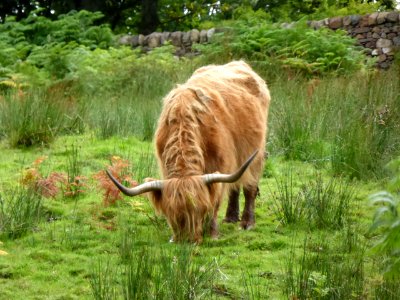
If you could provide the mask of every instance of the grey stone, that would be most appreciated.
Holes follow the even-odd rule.
[[[367,38],[363,39],[359,39],[359,42],[363,44],[366,43],[370,42],[373,40],[370,38]]]
[[[373,27],[372,30],[372,32],[379,33],[381,32],[381,28],[379,27]]]
[[[136,47],[139,46],[139,35],[136,35],[132,37],[132,47]]]
[[[149,48],[155,48],[160,46],[161,44],[161,33],[157,32],[152,32],[148,37],[148,44]]]
[[[355,26],[360,22],[361,16],[359,15],[351,15],[350,17],[351,21],[351,25],[354,26]]]
[[[161,35],[160,41],[163,46],[170,38],[171,33],[169,32],[163,32]]]
[[[335,18],[330,18],[329,21],[329,28],[333,29],[337,29],[343,26],[343,21],[341,17],[333,17]]]
[[[139,34],[138,39],[138,45],[140,46],[144,46],[145,38],[146,37],[142,34]]]
[[[307,25],[313,29],[318,29],[316,23],[317,25],[317,21],[309,21],[311,22],[307,22]]]
[[[377,23],[377,18],[379,14],[380,13],[376,12],[371,14],[368,16],[368,24],[369,26],[376,25]]]
[[[124,45],[132,46],[133,38],[133,36],[129,35],[124,35],[120,37],[118,41],[119,44]]]
[[[387,48],[392,46],[393,44],[392,40],[384,39],[380,38],[382,39],[378,39],[377,43],[377,47],[380,48]]]
[[[393,53],[393,49],[390,47],[386,47],[388,48],[382,48],[382,53],[388,55],[394,54]]]
[[[343,25],[345,26],[349,26],[351,23],[351,16],[346,16],[344,17],[343,18]]]
[[[190,47],[191,45],[190,36],[190,32],[183,32],[182,37],[182,44],[186,47]]]
[[[145,35],[143,41],[143,45],[141,46],[148,46],[149,35]]]
[[[319,29],[325,26],[326,26],[325,23],[325,21],[323,20],[318,20],[320,21],[316,21],[315,24],[315,29]]]
[[[182,43],[182,34],[183,36],[182,32],[178,31],[174,32],[172,32],[170,37],[172,45],[176,46],[177,47],[181,47]]]
[[[382,62],[386,60],[387,58],[388,57],[384,54],[380,54],[378,57],[378,62]]]
[[[389,22],[397,22],[399,19],[399,13],[395,11],[391,12],[389,12],[386,17],[386,20]]]
[[[378,56],[379,54],[379,53],[378,49],[373,49],[371,53],[372,56]]]
[[[204,29],[200,31],[200,43],[206,43],[207,41],[207,30],[204,30]]]
[[[400,47],[400,36],[396,36],[398,37],[393,38],[393,42],[394,46],[399,47]]]
[[[200,40],[200,34],[199,30],[195,29],[194,29],[190,31],[190,39],[192,43],[198,43]]]
[[[372,36],[373,38],[378,39],[380,38],[380,35],[377,33],[373,33]]]
[[[207,33],[207,41],[209,42],[211,41],[213,36],[215,32],[215,28],[212,28],[208,30]]]
[[[370,31],[370,28],[368,27],[359,27],[361,28],[356,28],[354,29],[354,33],[358,34],[362,33],[366,33]]]
[[[376,22],[378,24],[382,24],[386,22],[386,17],[388,14],[388,12],[379,12],[377,17]]]

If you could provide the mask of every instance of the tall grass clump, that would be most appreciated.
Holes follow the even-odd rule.
[[[84,193],[87,187],[86,183],[87,179],[85,176],[82,176],[82,166],[83,162],[80,155],[81,149],[78,145],[73,144],[66,150],[67,154],[67,161],[66,170],[67,168],[66,184],[64,192],[64,195],[69,197],[76,198]]]
[[[158,249],[144,248],[139,250],[131,261],[126,265],[125,274],[123,281],[123,293],[125,299],[206,299],[211,295],[213,283],[216,272],[216,267],[213,261],[203,264],[196,261],[194,256],[195,254],[193,247],[188,245],[180,245],[172,249]]]
[[[327,117],[331,112],[326,102],[320,101],[316,101],[312,98],[314,90],[319,85],[319,80],[307,82],[303,77],[299,76],[291,80],[283,79],[281,81],[272,83],[270,86],[274,104],[271,108],[271,129],[270,138],[272,150],[282,155],[287,159],[291,159],[315,162],[325,162],[329,157],[329,147],[327,137],[329,129],[326,123]]]
[[[354,195],[354,188],[349,183],[336,178],[332,178],[328,180],[324,179],[321,174],[317,174],[315,178],[306,189],[307,189],[305,203],[306,219],[317,228],[324,228],[339,229],[344,227],[349,218],[351,209],[350,205]]]
[[[13,93],[6,94],[0,102],[0,134],[6,138],[11,146],[16,147],[24,147],[46,145],[50,144],[55,138],[58,135],[69,127],[69,121],[66,117],[68,110],[68,103],[63,102],[63,99],[50,97],[44,90],[28,90],[27,92]]]
[[[327,237],[321,236],[314,241],[308,238],[305,238],[300,254],[296,250],[294,244],[290,252],[285,261],[285,276],[283,290],[285,296],[289,299],[344,299],[363,298],[365,280],[364,267],[364,251],[361,246],[357,247],[356,251],[347,253],[342,253],[336,250],[335,242],[331,236],[327,242]]]
[[[244,290],[243,294],[242,295],[243,299],[255,300],[268,298],[269,292],[269,288],[268,284],[264,278],[258,274],[252,274],[248,271],[244,270],[242,270],[241,279],[241,285],[243,286]]]
[[[331,137],[332,150],[331,159],[332,171],[337,174],[345,174],[355,178],[381,177],[386,174],[385,167],[387,163],[399,154],[400,136],[400,129],[398,125],[400,121],[400,83],[395,78],[396,68],[385,73],[378,73],[369,77],[363,76],[356,76],[350,81],[346,82],[346,79],[339,79],[333,82],[326,94],[327,98],[335,99],[341,103],[335,107],[335,113],[331,127],[335,135]],[[341,87],[339,97],[337,91]]]
[[[108,261],[105,263],[100,260],[93,269],[92,273],[89,279],[93,297],[96,300],[110,300],[119,299],[118,296],[119,294],[115,282],[118,274],[116,270],[117,268]]]
[[[0,193],[0,237],[13,239],[18,238],[35,229],[41,220],[42,218],[42,197],[32,190],[19,187]]]
[[[82,88],[92,100],[89,110],[88,122],[100,138],[106,138],[115,135],[125,136],[134,135],[145,140],[151,140],[162,104],[161,99],[172,89],[175,84],[184,82],[193,70],[193,64],[187,59],[177,60],[173,57],[171,47],[162,47],[154,50],[146,56],[139,56],[136,52],[123,53],[123,50],[105,52],[105,51],[88,52],[87,57],[77,71],[81,79],[87,78],[87,81],[81,80]],[[103,67],[97,62],[95,56],[99,56],[97,60],[101,59]],[[99,86],[101,89],[92,89]]]
[[[91,282],[92,291],[96,299],[112,299],[115,290],[121,291],[122,299],[209,299],[212,295],[213,282],[216,276],[216,265],[214,261],[202,263],[195,256],[196,252],[194,246],[188,245],[180,245],[164,247],[153,246],[140,243],[134,239],[123,238],[127,244],[136,246],[129,249],[125,248],[121,253],[122,263],[117,270],[113,270],[114,278],[108,277],[109,267],[108,265],[96,269],[92,275]]]
[[[386,175],[385,165],[399,154],[400,136],[400,110],[400,84],[397,79],[396,67],[387,72],[379,72],[368,74],[359,74],[348,77],[333,78],[329,77],[318,79],[308,80],[300,76],[287,80],[281,80],[270,85],[274,103],[271,107],[271,119],[270,148],[272,152],[282,155],[288,159],[296,159],[311,162],[325,167],[328,163],[334,175],[344,175],[353,178],[381,178]]]
[[[354,188],[349,184],[339,178],[324,179],[320,173],[315,173],[312,178],[307,180],[301,179],[299,174],[293,174],[292,170],[288,169],[284,175],[276,178],[276,186],[272,194],[272,200],[273,202],[272,209],[275,215],[282,225],[298,224],[307,224],[310,228],[329,229],[341,229],[346,225],[349,220],[351,209],[351,201],[354,195]]]
[[[300,189],[295,186],[295,180],[293,172],[291,169],[287,169],[285,175],[278,178],[278,177],[275,178],[276,182],[276,191],[272,192],[272,198],[273,202],[272,209],[275,215],[280,222],[285,225],[294,224],[302,222],[304,218],[305,201],[304,200],[304,190]]]

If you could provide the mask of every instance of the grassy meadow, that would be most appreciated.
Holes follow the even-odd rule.
[[[161,99],[175,84],[184,82],[196,68],[210,61],[166,59],[162,49],[146,57],[138,59],[107,57],[103,52],[86,65],[105,63],[99,72],[89,68],[80,70],[77,77],[56,81],[45,87],[10,88],[3,91],[0,97],[0,299],[322,299],[399,299],[400,278],[385,273],[391,262],[390,253],[374,253],[371,249],[381,238],[382,231],[370,231],[376,207],[370,204],[369,196],[382,190],[397,191],[392,182],[400,175],[390,168],[400,157],[400,91],[399,68],[395,66],[387,72],[372,71],[355,73],[350,76],[326,76],[313,79],[257,62],[250,63],[265,78],[271,91],[272,99],[269,121],[268,157],[260,184],[260,195],[256,202],[256,227],[248,231],[240,230],[238,225],[222,223],[226,205],[220,210],[220,236],[216,241],[206,237],[201,245],[169,243],[171,233],[164,218],[156,215],[146,197],[127,198],[115,193],[102,172],[108,166],[118,171],[125,183],[142,182],[145,177],[158,177],[152,138],[161,106]],[[115,59],[112,65],[104,62]]]

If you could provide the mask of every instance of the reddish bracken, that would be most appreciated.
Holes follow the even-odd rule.
[[[42,175],[40,171],[40,167],[43,162],[48,158],[43,156],[36,159],[33,163],[31,168],[26,169],[23,173],[21,180],[22,184],[30,188],[35,192],[46,198],[55,198],[60,191],[60,187],[66,183],[66,175],[58,172],[53,172],[46,176]]]
[[[122,199],[121,194],[119,190],[109,179],[105,171],[101,171],[93,176],[99,182],[99,187],[103,192],[103,203],[107,206],[113,204],[117,201]],[[137,182],[133,180],[129,171],[129,162],[118,157],[114,155],[111,159],[111,166],[108,167],[108,169],[113,175],[116,178],[120,181],[124,182],[131,186],[138,186]]]

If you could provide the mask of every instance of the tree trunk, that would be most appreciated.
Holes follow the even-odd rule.
[[[149,34],[155,31],[160,23],[160,22],[157,9],[158,9],[158,0],[142,0],[142,4],[141,21],[139,25],[139,32],[143,34]]]

